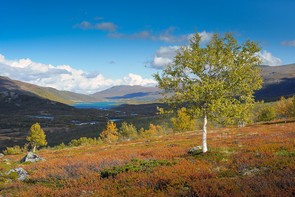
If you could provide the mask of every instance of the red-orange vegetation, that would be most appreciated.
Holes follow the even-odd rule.
[[[173,134],[147,140],[140,140],[118,143],[110,145],[103,144],[94,146],[77,147],[58,150],[41,150],[37,153],[47,161],[23,165],[19,165],[29,172],[29,179],[24,182],[15,181],[1,185],[0,195],[10,196],[290,196],[294,195],[295,187],[295,123],[275,124],[265,125],[255,125],[242,128],[224,128],[214,130],[208,133],[209,151],[205,154],[199,154],[191,155],[187,153],[192,147],[201,144],[201,131],[195,132],[187,132],[183,134]],[[122,166],[131,162],[135,158],[139,160],[174,161],[173,165],[157,166],[148,170],[128,171],[120,173],[113,177],[103,178],[99,175],[102,169],[110,169],[115,166]],[[12,160],[17,161],[22,157],[18,155],[6,156]]]

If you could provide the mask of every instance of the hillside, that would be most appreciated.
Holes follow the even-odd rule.
[[[92,94],[91,96],[97,99],[102,100],[107,100],[126,101],[130,100],[147,101],[155,101],[161,98],[161,91],[159,88],[155,87],[147,87],[141,86],[135,85],[137,86],[120,85],[122,86],[115,86],[103,91]]]
[[[0,159],[0,172],[4,174],[10,169],[16,167],[22,167],[30,174],[26,181],[8,181],[6,176],[0,177],[0,196],[140,196],[293,196],[295,185],[295,163],[294,156],[295,132],[295,122],[284,124],[279,123],[262,125],[254,125],[243,128],[226,128],[209,131],[208,138],[209,152],[205,154],[187,154],[191,148],[201,143],[201,131],[170,135],[158,137],[147,140],[141,140],[110,144],[105,144],[59,149],[46,149],[38,151],[38,155],[47,160],[36,163],[19,164],[19,160],[25,155],[6,156]]]
[[[9,91],[17,92],[22,94],[29,95],[36,95],[42,98],[48,99],[54,101],[67,104],[71,104],[75,102],[89,102],[94,101],[94,98],[93,98],[89,96],[72,92],[66,91],[60,91],[53,88],[47,87],[42,87],[35,85],[15,80],[10,79],[6,77],[1,77],[0,75],[0,92]]]
[[[71,104],[79,102],[87,102],[110,101],[126,103],[146,103],[159,101],[162,97],[160,89],[156,87],[132,86],[127,85],[115,86],[105,90],[89,95],[80,94],[67,91],[60,91],[53,88],[46,87],[42,87],[10,79],[9,78],[0,76],[0,92],[7,91],[16,91],[28,95],[36,95],[43,98],[67,104]],[[261,73],[264,80],[263,88],[255,93],[256,100],[262,100],[269,101],[278,100],[282,96],[288,97],[295,94],[295,64],[289,64],[291,65],[277,66],[262,66],[262,71]]]
[[[255,96],[257,100],[261,100],[270,101],[278,100],[281,96],[288,97],[295,95],[295,64],[289,64],[291,65],[277,66],[262,66],[262,76],[264,80],[263,88],[260,90],[256,92]]]

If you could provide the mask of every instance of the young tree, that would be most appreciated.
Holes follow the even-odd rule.
[[[30,142],[33,148],[33,152],[35,152],[37,147],[42,146],[43,146],[47,145],[46,136],[44,131],[41,127],[39,123],[36,123],[31,126],[31,127],[28,135],[26,139],[26,140]]]
[[[100,135],[101,139],[107,142],[111,143],[117,141],[119,137],[118,130],[115,123],[111,121],[110,120],[107,124],[106,128],[103,131]]]
[[[177,116],[172,118],[171,119],[171,123],[172,121],[174,131],[182,132],[186,131],[193,130],[195,126],[195,122],[187,113],[187,112],[186,108],[182,107],[184,108],[180,108],[177,112]]]
[[[290,99],[286,99],[283,97],[281,97],[280,101],[278,101],[277,105],[276,110],[279,116],[286,118],[292,117],[293,115],[293,103],[291,97]]]
[[[201,47],[201,35],[195,34],[190,43],[190,47],[182,47],[178,52],[172,63],[164,69],[162,74],[153,75],[158,83],[160,88],[164,89],[166,94],[166,101],[175,108],[186,106],[190,115],[203,117],[202,150],[203,153],[207,152],[207,118],[214,118],[224,123],[233,123],[233,121],[242,120],[246,118],[245,114],[249,111],[254,101],[253,95],[254,91],[261,88],[262,80],[258,66],[261,62],[258,53],[261,49],[255,42],[247,41],[240,46],[231,34],[227,34],[222,38],[216,33],[205,47]]]
[[[136,127],[132,124],[131,123],[129,124],[125,122],[123,122],[120,128],[119,133],[120,138],[124,139],[122,140],[126,140],[135,139],[136,138],[138,134],[137,133]]]

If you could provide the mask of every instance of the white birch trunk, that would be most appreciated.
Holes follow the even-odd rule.
[[[207,115],[205,112],[204,117],[203,125],[202,140],[202,152],[205,153],[206,153],[208,149],[207,148]]]
[[[35,153],[36,149],[36,145],[34,145],[33,148],[33,153]]]

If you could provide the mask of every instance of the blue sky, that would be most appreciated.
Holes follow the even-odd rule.
[[[295,63],[295,0],[250,0],[240,1],[234,0],[212,1],[184,0],[180,1],[164,0],[135,1],[130,0],[120,1],[78,0],[74,1],[62,0],[2,0],[0,8],[0,74],[16,79],[44,86],[50,86],[60,89],[86,93],[90,93],[104,89],[114,85],[126,84],[133,85],[155,85],[152,74],[158,72],[170,62],[179,46],[187,45],[191,35],[196,32],[201,33],[205,44],[213,33],[233,32],[236,38],[241,42],[249,39],[258,42],[262,48],[261,55],[267,65],[278,65]]]

